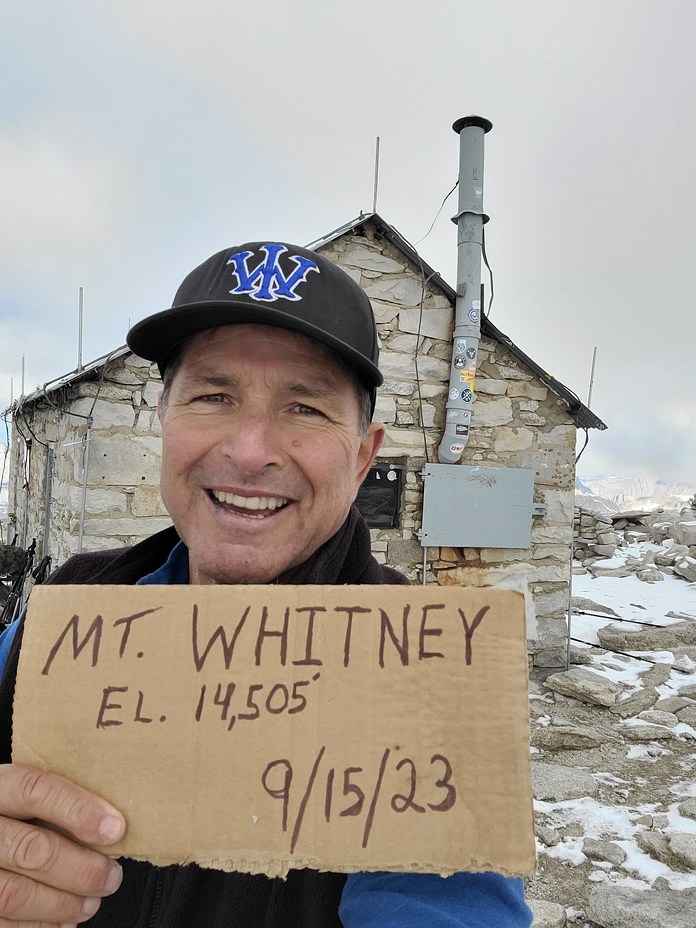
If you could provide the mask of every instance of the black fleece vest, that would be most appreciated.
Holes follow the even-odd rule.
[[[159,867],[125,858],[121,860],[125,879],[117,892],[104,900],[98,913],[85,924],[93,928],[341,928],[338,909],[346,877],[342,874],[292,869],[286,880],[256,875],[206,870],[195,865]],[[357,510],[353,509],[339,532],[305,565],[304,584],[403,584],[409,581],[393,569],[380,566],[371,556],[369,531]],[[170,528],[131,548],[74,555],[50,578],[49,583],[102,584],[131,584],[163,564],[179,536]],[[0,686],[0,764],[11,761],[12,708],[22,629],[18,629]]]

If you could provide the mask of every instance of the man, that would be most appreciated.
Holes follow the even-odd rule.
[[[352,504],[383,439],[384,427],[371,421],[380,376],[376,327],[368,298],[346,274],[322,257],[299,247],[272,242],[248,244],[218,253],[189,274],[177,292],[172,308],[142,321],[129,332],[128,344],[137,354],[158,362],[164,385],[159,405],[162,435],[161,494],[175,526],[132,548],[74,556],[49,582],[108,583],[405,583],[404,577],[372,559],[368,529]],[[492,874],[458,874],[446,880],[425,874],[338,874],[293,870],[286,881],[246,874],[227,874],[194,866],[160,868],[131,860],[113,861],[82,843],[107,849],[128,827],[120,811],[62,778],[7,763],[0,771],[0,926],[75,925],[163,928],[276,928],[366,928],[392,926],[488,926],[518,928],[530,924],[519,881]],[[11,708],[22,627],[9,631],[0,643],[7,664],[0,689],[0,752],[9,762]]]

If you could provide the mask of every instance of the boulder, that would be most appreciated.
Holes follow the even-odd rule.
[[[676,696],[672,696],[659,699],[657,701],[654,705],[654,709],[666,712],[675,713],[688,706],[696,706],[696,703],[688,699]]]
[[[585,838],[582,849],[585,856],[592,860],[601,860],[610,862],[616,866],[620,866],[626,859],[627,855],[625,851],[617,844],[608,840]]]
[[[669,566],[673,565],[678,556],[686,556],[690,553],[687,546],[674,544],[663,552],[657,553],[655,555],[655,564],[662,566]]]
[[[659,694],[654,687],[649,686],[632,693],[628,698],[620,700],[610,707],[610,712],[623,718],[627,718],[635,716],[641,712],[652,707],[658,699]]]
[[[538,762],[533,762],[531,766],[533,795],[537,801],[547,801],[556,802],[594,795],[597,791],[597,784],[592,776],[582,769]]]
[[[532,913],[533,919],[531,928],[565,928],[567,921],[566,910],[560,904],[543,900],[538,900],[528,899],[527,901]]]
[[[690,582],[696,582],[696,558],[688,556],[679,558],[674,562],[674,572]]]
[[[605,561],[599,560],[589,566],[590,572],[597,577],[608,577],[621,578],[630,576],[631,572],[630,568],[624,565],[613,564],[613,561]],[[595,550],[603,546],[594,545]],[[613,553],[607,550],[607,554]],[[601,554],[606,552],[597,552]]]
[[[679,710],[676,713],[679,723],[683,723],[696,728],[696,705],[691,705],[687,707]]]
[[[605,648],[635,651],[668,650],[677,649],[684,645],[696,645],[696,622],[679,622],[667,627],[661,628],[651,628],[643,627],[637,630],[629,629],[616,623],[612,623],[599,629],[597,633],[600,642]]]
[[[556,846],[562,838],[554,828],[537,823],[535,827],[535,832],[537,836],[545,846],[550,847]]]
[[[637,717],[651,724],[660,725],[670,728],[674,728],[679,723],[676,715],[672,713],[654,709],[641,712]]]
[[[662,892],[650,892],[608,884],[594,886],[590,891],[589,896],[588,915],[595,923],[603,928],[693,928],[696,908],[696,889],[674,890]]]
[[[670,664],[662,663],[658,663],[653,665],[650,669],[639,674],[641,681],[644,686],[660,686],[670,679],[672,669]]]
[[[645,742],[657,740],[670,740],[675,738],[676,736],[673,730],[663,726],[642,723],[637,725],[630,725],[616,726],[615,730],[627,740],[634,742]]]
[[[685,867],[673,854],[670,849],[669,837],[660,831],[648,830],[650,831],[639,832],[636,836],[636,841],[640,849],[654,859],[657,860],[678,871],[685,872]]]
[[[572,726],[552,726],[545,728],[538,728],[532,734],[531,742],[533,746],[551,751],[572,749],[579,750],[592,749],[600,746],[606,740],[606,736],[594,733],[588,730]]]
[[[696,520],[678,520],[674,527],[674,537],[678,544],[689,546],[696,545]]]
[[[618,617],[616,611],[611,608],[586,597],[572,595],[571,604],[574,610],[583,611],[588,611],[597,612],[608,615]]]
[[[664,574],[656,567],[648,567],[637,572],[638,579],[642,581],[651,583],[664,580]]]
[[[679,804],[678,808],[680,813],[684,816],[694,819],[696,819],[696,798],[690,798]]]
[[[593,663],[593,650],[586,647],[581,647],[571,644],[569,650],[569,661],[571,665],[585,665]]]
[[[609,707],[615,704],[623,691],[620,686],[592,671],[577,667],[573,667],[567,671],[553,674],[545,680],[546,688],[563,695],[572,697],[582,702]]]
[[[675,832],[670,835],[669,840],[669,849],[674,856],[689,870],[696,870],[696,834],[684,832]]]

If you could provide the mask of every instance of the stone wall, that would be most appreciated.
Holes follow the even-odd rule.
[[[539,669],[564,667],[574,498],[574,455],[576,430],[564,404],[501,344],[482,338],[479,349],[471,433],[462,464],[530,468],[535,472],[534,501],[546,505],[546,515],[534,519],[531,544],[527,549],[478,549],[428,548],[425,582],[452,585],[518,584],[528,595],[528,639],[533,662]],[[103,381],[73,382],[47,399],[36,399],[22,410],[38,440],[52,443],[55,455],[48,550],[57,565],[77,549],[81,520],[84,447],[88,428],[86,416],[92,415],[84,528],[85,551],[135,542],[169,524],[157,491],[160,450],[159,428],[154,406],[161,386],[155,366],[126,353],[108,363]],[[453,314],[449,298],[433,281],[423,291],[421,273],[393,245],[371,233],[369,224],[365,235],[346,235],[325,246],[321,252],[342,266],[366,291],[374,308],[381,346],[380,366],[386,379],[378,395],[376,415],[388,428],[379,459],[405,470],[400,523],[396,529],[371,531],[376,559],[402,569],[414,582],[423,582],[423,549],[419,541],[423,492],[421,473],[424,463],[435,460],[445,416],[446,392],[449,378]],[[43,538],[46,448],[34,441],[29,496],[19,483],[13,487],[9,509],[21,530],[19,539]],[[19,458],[23,445],[15,430],[15,476],[21,473]]]
[[[529,591],[528,646],[538,669],[564,667],[574,496],[576,429],[563,402],[501,344],[484,338],[479,345],[472,429],[461,464],[529,468],[535,472],[534,500],[547,506],[546,516],[534,519],[531,546],[527,549],[460,549],[431,547],[427,551],[426,583],[475,585],[516,584]],[[343,236],[323,249],[323,253],[341,266],[366,290],[374,309],[380,340],[380,365],[386,381],[379,392],[376,415],[388,428],[379,459],[405,468],[406,474],[401,523],[397,529],[372,531],[375,557],[404,570],[415,582],[423,582],[423,550],[418,539],[423,493],[421,471],[426,461],[435,461],[444,422],[452,346],[453,312],[448,296],[432,281],[424,288],[421,274],[396,247],[373,233],[368,223],[365,234]]]
[[[680,577],[690,582],[696,581],[696,496],[679,510],[628,511],[610,514],[599,514],[580,507],[575,509],[573,575],[590,574],[596,577],[624,578],[635,574],[639,580],[649,583],[659,582],[666,576]],[[631,545],[648,542],[661,548],[644,548],[637,557],[631,553]]]
[[[155,409],[161,383],[155,366],[127,352],[107,364],[104,379],[75,382],[23,406],[21,416],[15,416],[9,505],[8,510],[25,548],[36,537],[38,558],[49,553],[56,567],[78,549],[81,520],[83,527],[83,550],[97,550],[133,543],[171,524],[159,498],[160,429]],[[45,541],[47,442],[53,450],[52,485],[49,504],[49,532]],[[31,439],[31,475],[27,489],[21,476],[26,444],[24,437]],[[82,513],[83,481],[87,439],[89,451],[84,517]]]

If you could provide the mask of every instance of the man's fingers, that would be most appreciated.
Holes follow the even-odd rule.
[[[21,765],[0,765],[0,815],[21,819],[38,819],[54,825],[70,833],[80,840],[93,845],[108,845],[119,839],[125,831],[125,820],[119,811],[96,795],[57,775]]]
[[[53,926],[79,924],[90,918],[98,910],[102,899],[94,897],[84,898],[46,886],[20,874],[4,872],[0,872],[0,926],[6,925],[18,928],[23,924],[45,923]]]
[[[56,888],[85,897],[109,895],[117,889],[122,879],[122,872],[118,863],[96,852],[78,845],[55,833],[32,824],[0,817],[0,877],[2,871],[11,871]],[[7,914],[0,904],[0,915]]]

